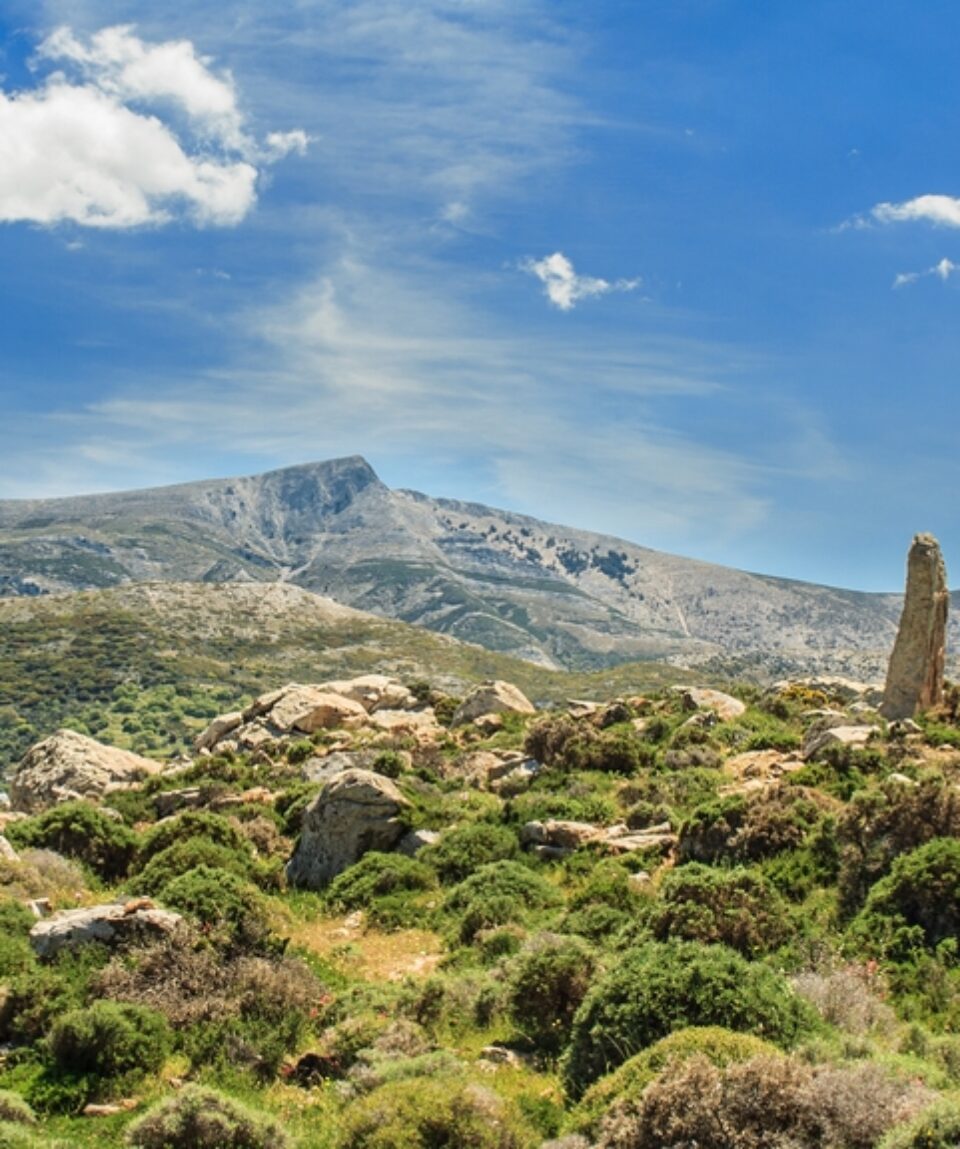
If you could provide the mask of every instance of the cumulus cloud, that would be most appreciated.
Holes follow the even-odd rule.
[[[34,90],[0,94],[0,221],[54,225],[67,220],[83,226],[118,229],[165,223],[185,213],[197,223],[225,226],[239,223],[255,205],[258,166],[306,149],[309,140],[303,131],[270,133],[262,146],[246,130],[230,73],[215,74],[209,59],[198,56],[192,43],[182,40],[150,45],[139,39],[130,25],[103,29],[84,43],[66,27],[56,30],[39,48],[37,62],[63,65]]]
[[[900,203],[882,203],[875,206],[870,213],[873,220],[882,224],[915,221],[925,221],[941,226],[960,227],[960,199],[943,195],[925,195]]]
[[[921,272],[913,272],[901,273],[896,276],[893,285],[895,289],[910,285],[925,277],[936,276],[943,282],[947,281],[953,273],[960,271],[960,265],[947,258],[943,258],[936,265]]]
[[[544,286],[545,293],[552,304],[562,311],[572,310],[581,300],[614,292],[632,291],[641,284],[639,279],[621,279],[614,282],[577,274],[571,261],[562,252],[556,252],[539,260],[528,259],[521,264],[521,269],[537,277]]]

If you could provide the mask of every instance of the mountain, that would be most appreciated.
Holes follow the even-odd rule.
[[[282,469],[251,477],[203,481],[155,489],[59,499],[0,501],[0,594],[18,597],[150,581],[226,583],[244,581],[289,583],[382,616],[415,624],[550,667],[589,668],[645,658],[764,676],[806,670],[880,674],[893,641],[901,603],[899,595],[861,593],[753,574],[658,552],[616,538],[547,523],[502,510],[386,487],[363,458],[352,457]]]

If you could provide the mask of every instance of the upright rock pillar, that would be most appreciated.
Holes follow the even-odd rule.
[[[905,600],[898,632],[888,669],[881,712],[888,720],[910,718],[919,710],[930,708],[941,703],[943,694],[946,633],[949,597],[945,566],[937,540],[931,534],[919,534],[914,537],[908,556]]]

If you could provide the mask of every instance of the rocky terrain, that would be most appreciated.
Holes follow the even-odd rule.
[[[537,707],[516,684],[493,679],[463,691],[374,673],[279,684],[208,717],[185,752],[164,763],[137,758],[95,739],[52,729],[10,771],[11,807],[0,813],[0,1143],[20,1149],[454,1149],[945,1149],[960,1137],[960,969],[955,956],[960,929],[960,695],[952,688],[907,719],[884,720],[879,686],[830,677],[721,691],[697,682]]]
[[[23,598],[70,590],[119,587],[133,581],[224,583],[251,580],[295,585],[385,617],[413,623],[550,667],[587,668],[641,659],[656,659],[766,679],[797,671],[846,673],[871,678],[881,674],[894,637],[901,601],[898,595],[866,594],[756,575],[656,552],[618,539],[546,523],[505,511],[387,488],[363,459],[350,458],[280,470],[258,476],[80,498],[0,502],[0,595]]]

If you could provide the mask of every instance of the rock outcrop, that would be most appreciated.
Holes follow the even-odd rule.
[[[895,644],[888,669],[881,712],[888,720],[910,718],[918,711],[932,707],[942,702],[949,597],[945,566],[937,540],[931,534],[918,534],[913,540],[908,557],[905,601]]]
[[[693,711],[710,711],[722,721],[732,721],[744,714],[747,708],[742,701],[728,694],[714,689],[690,687],[677,687],[677,691],[681,696],[684,708]]]
[[[327,729],[370,727],[393,733],[433,734],[439,730],[432,708],[421,708],[411,691],[396,680],[383,675],[370,674],[347,680],[304,685],[293,683],[260,696],[243,711],[217,716],[196,740],[195,749],[199,752],[253,750],[274,739],[305,736]]]
[[[30,944],[41,959],[53,958],[61,949],[75,947],[94,941],[110,946],[126,943],[141,942],[168,935],[173,932],[182,920],[181,915],[155,906],[149,899],[137,898],[78,909],[62,911],[36,923],[30,931]]]
[[[370,850],[391,851],[407,831],[398,815],[410,804],[390,779],[366,770],[350,769],[332,778],[304,811],[301,837],[296,851],[287,866],[287,875],[292,885],[319,890]]]
[[[80,798],[98,800],[110,789],[128,786],[162,770],[162,765],[128,751],[104,745],[89,737],[70,730],[61,730],[27,750],[10,780],[9,792],[12,809],[33,814],[61,802]]]
[[[510,683],[498,680],[487,682],[476,688],[467,696],[454,713],[451,723],[453,727],[466,724],[488,715],[508,713],[532,714],[536,712],[535,707],[517,687]]]

